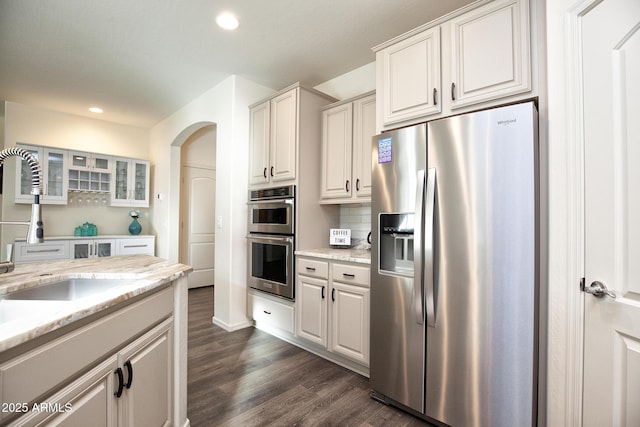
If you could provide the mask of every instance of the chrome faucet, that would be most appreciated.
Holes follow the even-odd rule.
[[[16,156],[25,160],[28,164],[31,170],[32,180],[32,188],[31,193],[34,197],[32,208],[30,221],[0,221],[0,224],[17,225],[28,225],[27,240],[28,244],[44,243],[44,234],[41,209],[40,204],[42,169],[37,159],[27,150],[17,147],[11,147],[0,151],[0,165],[2,165],[5,159],[9,157]],[[8,261],[4,261],[0,262],[0,273],[7,273],[13,271],[15,266],[13,262],[13,252],[11,249]]]

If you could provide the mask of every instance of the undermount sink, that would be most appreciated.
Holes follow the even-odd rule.
[[[48,301],[70,301],[92,296],[109,290],[114,288],[131,284],[133,280],[127,279],[112,279],[80,278],[74,278],[14,292],[1,296],[0,300],[26,300],[31,301],[35,300]]]

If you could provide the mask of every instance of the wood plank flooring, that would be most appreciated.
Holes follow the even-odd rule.
[[[254,328],[248,328],[233,332],[227,332],[212,324],[213,308],[213,287],[206,287],[189,290],[188,387],[188,415],[192,427],[228,426],[428,426],[422,420],[371,399],[368,379]]]

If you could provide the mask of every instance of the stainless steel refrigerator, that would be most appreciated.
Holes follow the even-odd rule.
[[[524,427],[536,424],[538,347],[538,176],[537,109],[531,101],[519,104],[456,116],[384,133],[373,138],[372,168],[372,223],[370,379],[373,397],[402,408],[428,420],[452,426]]]

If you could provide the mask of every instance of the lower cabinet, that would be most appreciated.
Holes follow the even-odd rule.
[[[297,313],[296,332],[299,337],[311,342],[365,366],[369,367],[369,293],[369,267],[333,261],[329,262],[310,258],[298,257],[297,295],[296,302]]]
[[[168,289],[86,326],[38,347],[16,358],[0,364],[1,392],[4,401],[24,402],[25,414],[7,424],[13,426],[62,425],[70,426],[167,426],[172,424],[174,417],[174,400],[173,317],[165,318],[172,310],[172,289]],[[154,324],[131,342],[132,333]],[[91,362],[106,349],[113,349],[97,359],[99,363]],[[122,342],[120,349],[113,350],[115,342]],[[57,390],[52,394],[43,391],[50,389]],[[159,324],[156,316],[165,317]],[[73,380],[65,385],[65,377]]]

